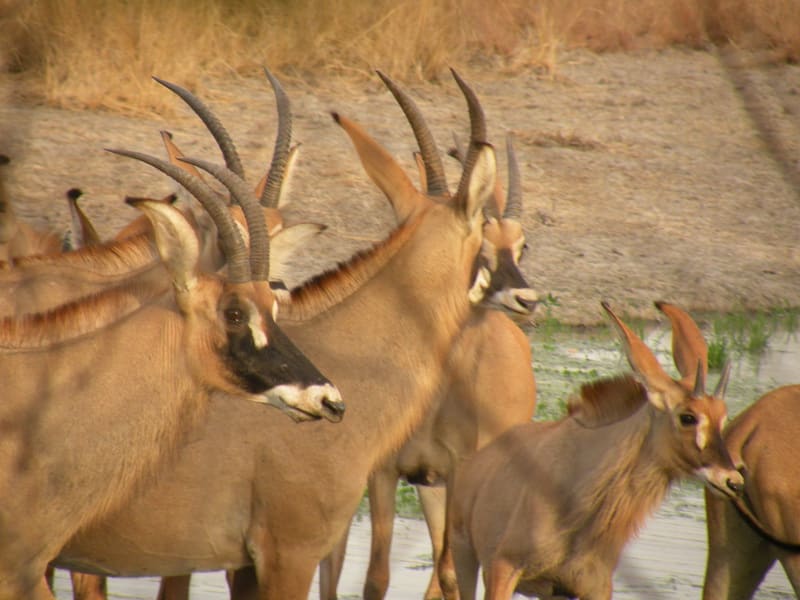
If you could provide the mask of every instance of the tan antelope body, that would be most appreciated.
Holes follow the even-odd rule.
[[[743,470],[745,483],[742,501],[759,522],[755,525],[729,501],[706,495],[706,506],[709,550],[703,594],[704,600],[742,600],[751,598],[766,574],[777,560],[781,563],[796,594],[800,595],[800,472],[796,458],[797,443],[800,436],[800,385],[791,385],[776,389],[766,394],[731,421],[723,433],[724,442],[735,464]]]
[[[121,504],[169,460],[186,431],[202,416],[212,396],[224,404],[277,404],[293,415],[319,418],[335,402],[339,419],[338,393],[274,325],[275,300],[268,286],[249,272],[258,272],[255,256],[248,265],[245,246],[235,239],[233,223],[225,225],[223,236],[229,242],[230,274],[226,279],[197,272],[199,249],[195,232],[177,210],[159,203],[142,202],[138,204],[154,222],[158,248],[170,277],[147,286],[137,282],[71,303],[53,311],[0,322],[0,378],[4,382],[0,419],[3,431],[0,449],[0,598],[50,597],[40,580],[47,564],[74,533]],[[296,382],[308,387],[302,392]]]
[[[721,431],[726,412],[722,397],[727,378],[727,369],[714,395],[705,393],[706,348],[700,332],[688,315],[670,304],[657,303],[673,322],[673,356],[684,379],[676,382],[665,373],[650,350],[604,305],[621,337],[628,359],[641,382],[629,375],[586,384],[569,405],[569,416],[557,422],[532,423],[515,427],[482,450],[458,471],[449,522],[461,600],[473,600],[479,565],[483,569],[487,600],[509,599],[514,592],[542,598],[575,597],[587,600],[612,598],[612,575],[624,545],[658,504],[674,479],[695,474],[718,492],[730,496],[741,490],[743,481],[722,444]]]
[[[515,316],[530,317],[536,306],[536,293],[530,289],[519,269],[519,262],[525,243],[524,234],[520,225],[521,193],[516,159],[509,141],[508,154],[509,187],[506,199],[499,185],[483,228],[484,242],[474,270],[480,274],[470,296],[473,306],[467,321],[453,343],[445,369],[446,378],[429,412],[409,440],[371,475],[368,483],[371,529],[370,559],[362,596],[368,600],[385,597],[389,583],[389,558],[395,513],[395,496],[398,480],[403,477],[412,483],[428,484],[417,487],[433,545],[434,568],[425,598],[440,598],[438,563],[444,543],[446,487],[429,488],[429,484],[448,484],[455,465],[511,426],[530,421],[535,410],[536,390],[527,336],[501,309]],[[414,101],[385,76],[380,75],[397,99],[413,128],[421,152],[420,177],[429,194],[440,194],[446,202],[450,194],[434,139]],[[325,600],[336,599],[336,588],[343,564],[347,539],[346,535],[332,554],[320,565],[320,597]],[[392,204],[397,218],[402,221],[415,207]],[[485,127],[471,134],[473,138],[485,137]]]
[[[421,208],[382,243],[339,269],[317,278],[291,293],[291,301],[281,308],[282,325],[293,341],[334,378],[348,401],[348,416],[335,428],[307,425],[302,435],[239,402],[230,416],[220,403],[211,402],[210,417],[181,455],[171,474],[118,512],[70,541],[57,563],[113,573],[184,574],[193,570],[231,568],[255,564],[261,598],[306,598],[316,566],[342,534],[362,494],[370,470],[407,437],[428,406],[439,383],[450,346],[468,316],[472,265],[482,245],[481,210],[494,186],[494,151],[476,143],[454,202],[444,206],[421,196],[397,163],[353,122],[337,116],[356,148],[368,174],[386,194],[419,203]],[[226,426],[215,427],[215,413],[224,409],[231,420]],[[237,443],[230,443],[229,431],[236,431]]]

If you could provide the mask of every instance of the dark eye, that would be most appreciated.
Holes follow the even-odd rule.
[[[696,416],[690,413],[682,413],[679,418],[681,425],[686,426],[692,426],[697,424],[697,420]]]
[[[239,308],[229,308],[225,310],[224,315],[227,322],[232,325],[240,325],[244,322],[245,318],[244,312]]]

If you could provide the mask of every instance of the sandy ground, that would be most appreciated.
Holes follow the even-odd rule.
[[[526,231],[530,248],[523,265],[534,286],[559,298],[555,316],[571,324],[600,321],[599,299],[605,298],[631,315],[654,316],[653,299],[666,298],[690,310],[752,308],[797,305],[800,282],[800,66],[759,66],[757,56],[723,56],[707,52],[671,50],[624,55],[571,54],[564,57],[557,78],[543,78],[532,72],[510,76],[481,66],[462,71],[479,94],[487,114],[491,141],[501,149],[505,133],[514,133],[523,175]],[[14,102],[13,80],[0,81],[7,102],[0,104],[0,150],[13,158],[8,184],[21,216],[35,223],[57,227],[66,225],[65,190],[76,185],[85,191],[84,205],[106,235],[134,215],[120,200],[124,195],[161,196],[172,190],[171,182],[142,164],[103,153],[103,147],[121,147],[161,154],[158,130],[168,128],[187,154],[218,159],[209,135],[176,97],[174,114],[156,120],[136,119],[109,114],[24,106]],[[367,86],[339,81],[285,82],[293,104],[295,140],[304,146],[293,187],[290,219],[324,221],[330,228],[298,263],[300,277],[324,268],[385,235],[393,221],[382,197],[366,178],[345,135],[330,120],[332,109],[358,120],[410,168],[413,137],[399,109],[377,78]],[[275,109],[265,80],[210,83],[210,103],[232,133],[253,182],[259,177],[271,153]],[[453,81],[410,87],[443,149],[450,144],[451,132],[467,133],[466,110]],[[457,184],[456,165],[450,164],[451,187]]]

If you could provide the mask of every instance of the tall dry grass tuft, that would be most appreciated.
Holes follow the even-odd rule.
[[[710,38],[717,43],[732,42],[737,46],[749,49],[766,49],[772,51],[775,60],[795,62],[800,62],[800,0],[708,0],[704,4],[706,9],[705,22]]]
[[[329,74],[360,78],[371,77],[372,68],[380,67],[399,79],[436,80],[449,67],[480,58],[504,69],[538,68],[554,72],[562,48],[583,47],[601,52],[681,44],[694,47],[731,42],[739,46],[771,49],[777,59],[800,60],[800,0],[505,0],[381,0],[174,0],[166,3],[159,0],[0,0],[0,8],[13,5],[17,10],[0,10],[1,69],[18,72],[25,81],[35,83],[35,96],[57,105],[139,112],[169,111],[168,98],[148,79],[154,73],[204,92],[203,81],[211,77],[255,74],[263,63],[284,75]]]

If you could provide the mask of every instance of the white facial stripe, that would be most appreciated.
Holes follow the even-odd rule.
[[[708,417],[702,414],[698,416],[698,422],[696,428],[696,444],[699,449],[702,450],[706,447],[710,438],[710,423]]]
[[[279,304],[277,298],[276,298],[273,303],[272,310],[272,315],[273,321],[277,321],[278,317],[279,309]]]
[[[476,275],[475,280],[468,294],[469,301],[473,304],[479,304],[484,299],[485,291],[490,286],[491,273],[485,267],[481,267]]]
[[[265,329],[264,321],[256,306],[252,303],[248,302],[250,306],[250,316],[248,324],[254,344],[257,349],[262,349],[268,345],[268,338]]]

